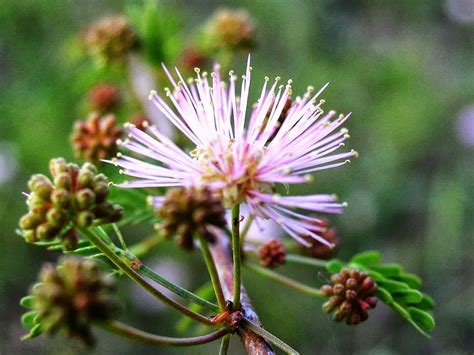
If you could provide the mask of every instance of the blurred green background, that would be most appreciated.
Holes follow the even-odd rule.
[[[307,85],[318,87],[329,81],[331,85],[325,93],[326,107],[353,114],[348,124],[352,138],[347,143],[361,154],[351,165],[315,175],[317,191],[335,192],[350,204],[345,214],[333,220],[342,240],[340,258],[346,258],[359,251],[375,248],[382,251],[385,261],[398,262],[425,279],[424,290],[438,302],[435,314],[437,326],[430,341],[426,339],[381,303],[367,322],[355,328],[336,324],[320,311],[321,303],[246,272],[244,276],[248,291],[266,328],[305,354],[434,354],[465,354],[474,351],[474,157],[474,4],[473,0],[365,1],[249,1],[192,1],[164,2],[179,20],[183,41],[192,42],[197,28],[219,7],[242,8],[248,11],[256,26],[257,46],[253,52],[254,84],[258,87],[266,75],[293,79],[295,94],[304,92]],[[56,259],[57,255],[27,244],[14,232],[19,218],[27,210],[22,192],[30,175],[37,172],[45,173],[49,159],[58,156],[74,159],[68,139],[73,122],[87,114],[85,99],[88,90],[100,79],[121,84],[124,75],[121,69],[97,69],[89,59],[82,56],[77,36],[87,25],[106,15],[132,13],[130,7],[141,2],[107,1],[6,1],[0,7],[0,226],[0,327],[2,331],[0,353],[33,353],[76,354],[84,352],[81,347],[60,337],[20,342],[19,338],[24,332],[19,321],[22,310],[18,302],[33,281],[42,262]],[[159,307],[124,280],[121,291],[124,298],[125,318],[137,326],[164,334],[176,334],[175,322],[177,315]],[[173,243],[167,243],[150,261],[169,271],[171,277],[190,287],[196,287],[207,275],[197,256],[177,251]],[[98,331],[101,337],[96,354],[168,353],[216,353],[218,343],[191,349],[155,348],[132,343]],[[322,276],[311,269],[304,272],[304,280],[315,285]],[[245,55],[235,60],[239,73],[243,70]],[[230,351],[241,354],[241,346],[234,340]],[[118,114],[123,121],[129,113],[126,109]]]

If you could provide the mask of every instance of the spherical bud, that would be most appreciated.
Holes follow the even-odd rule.
[[[50,160],[49,167],[50,172],[53,177],[53,178],[60,173],[68,171],[67,170],[67,164],[64,158],[55,158]]]
[[[64,250],[74,250],[77,248],[78,242],[78,237],[75,231],[71,229],[68,233],[64,234],[61,238],[61,244]]]
[[[21,217],[20,220],[19,224],[21,229],[27,230],[29,229],[33,229],[41,223],[43,222],[43,220],[40,215],[35,214],[31,212],[30,212]]]
[[[39,240],[43,240],[45,241],[53,239],[57,234],[59,232],[58,228],[54,226],[47,222],[40,224],[36,229],[36,235]]]
[[[218,10],[208,22],[206,31],[212,46],[219,50],[240,50],[247,51],[253,48],[255,44],[256,35],[255,34],[255,26],[248,13],[243,10],[234,10],[225,9],[221,10]]]
[[[330,297],[329,301],[323,305],[323,310],[328,313],[334,312],[334,320],[341,321],[345,319],[347,324],[357,324],[368,319],[368,309],[375,308],[377,301],[375,295],[378,289],[373,280],[364,272],[354,269],[344,269],[339,273],[331,276],[331,285],[324,285],[321,289],[322,296]]]
[[[83,171],[82,168],[78,176],[78,181],[77,181],[79,189],[80,188],[84,188],[88,187],[88,188],[92,187],[94,177],[94,173],[90,171],[87,170]]]
[[[89,93],[89,99],[90,103],[94,110],[104,113],[109,112],[118,106],[120,102],[120,95],[119,90],[116,86],[108,84],[99,84],[91,89]]]
[[[56,189],[52,192],[51,199],[52,202],[55,207],[63,209],[67,209],[70,207],[71,199],[71,195],[66,189],[58,188],[60,189]]]
[[[87,50],[95,59],[98,65],[104,65],[113,62],[124,62],[128,53],[137,43],[137,38],[134,32],[124,16],[110,16],[102,19],[88,28],[84,33],[83,40],[85,46]]]
[[[101,182],[97,183],[96,183],[93,188],[96,196],[96,202],[98,203],[103,202],[106,198],[109,192],[109,189],[108,184]]]
[[[180,64],[180,68],[184,68],[186,71],[191,72],[197,67],[200,68],[204,67],[209,61],[208,56],[202,51],[197,48],[193,47],[189,47],[184,49],[179,59]]]
[[[47,213],[46,216],[48,223],[49,223],[54,227],[61,228],[67,223],[68,219],[67,213],[63,210],[55,208],[51,208]]]
[[[40,272],[38,283],[32,290],[31,294],[33,298],[33,311],[37,312],[37,322],[41,325],[42,331],[48,334],[54,334],[59,331],[69,336],[80,339],[87,345],[94,345],[94,338],[91,331],[91,323],[111,320],[116,316],[118,309],[118,303],[115,296],[115,281],[111,276],[104,273],[99,269],[96,263],[89,259],[61,258],[57,269],[51,264],[44,265]]]
[[[87,227],[91,225],[94,219],[94,216],[92,212],[88,211],[81,211],[83,212],[79,212],[76,216],[75,223],[80,227]]]
[[[188,250],[193,248],[193,242],[192,240],[194,233],[199,233],[205,237],[212,243],[215,239],[208,229],[209,226],[222,227],[226,226],[225,214],[225,210],[220,200],[208,188],[192,188],[181,188],[169,190],[161,207],[158,211],[158,215],[163,218],[161,231],[164,236],[177,235],[179,245]]]
[[[97,113],[93,113],[88,117],[86,121],[77,121],[74,126],[74,130],[71,139],[76,155],[81,158],[91,162],[98,162],[102,159],[114,157],[117,152],[117,140],[121,137],[123,132],[122,127],[117,124],[115,116],[109,115],[102,117]]]
[[[36,174],[32,176],[28,182],[28,187],[31,191],[35,191],[39,185],[43,184],[48,185],[48,184],[51,185],[51,182],[45,175],[41,174]]]
[[[286,257],[286,250],[284,244],[278,240],[274,239],[260,246],[258,255],[262,266],[267,267],[274,268],[284,264]]]
[[[76,192],[76,203],[79,210],[83,210],[88,209],[94,205],[95,201],[95,195],[93,191],[88,188],[84,188]]]
[[[304,252],[315,258],[322,259],[329,259],[333,257],[336,253],[339,240],[336,229],[331,227],[327,219],[321,219],[318,221],[311,221],[311,223],[321,230],[314,232],[317,234],[333,246],[331,247],[307,235],[301,235],[301,237],[311,244],[309,247],[305,248]]]
[[[37,242],[36,231],[33,229],[29,229],[31,230],[24,230],[23,232],[23,236],[26,242],[31,243]]]
[[[62,173],[57,174],[54,179],[54,183],[56,187],[61,189],[70,190],[72,186],[72,179],[70,173],[66,172],[62,172]]]

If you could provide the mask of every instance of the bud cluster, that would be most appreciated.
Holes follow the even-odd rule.
[[[208,24],[208,32],[210,36],[214,41],[213,45],[217,47],[217,49],[236,50],[242,50],[247,51],[254,47],[255,43],[255,26],[248,13],[243,10],[235,10],[223,9],[216,12],[210,20]]]
[[[320,259],[328,259],[332,258],[335,254],[337,250],[337,245],[339,241],[336,228],[330,227],[329,221],[326,219],[322,219],[317,222],[310,222],[319,227],[324,228],[322,232],[318,232],[319,235],[328,242],[334,246],[332,248],[320,242],[309,236],[301,236],[312,245],[306,248],[305,252],[309,253],[312,257]]]
[[[41,325],[41,330],[48,334],[53,334],[59,331],[64,331],[67,336],[78,338],[91,347],[94,343],[94,338],[91,331],[90,323],[94,321],[105,321],[113,319],[117,312],[119,307],[114,295],[116,283],[114,278],[109,274],[103,273],[95,262],[89,259],[69,258],[61,258],[58,267],[48,263],[43,266],[39,275],[39,283],[34,286],[31,293],[33,299],[32,308],[38,313],[37,320]]]
[[[178,238],[178,245],[183,248],[189,250],[193,249],[193,237],[194,233],[198,233],[207,238],[210,242],[214,242],[214,237],[208,229],[208,226],[223,227],[226,225],[225,214],[225,210],[220,200],[213,194],[211,190],[204,188],[191,187],[187,188],[172,189],[167,194],[164,202],[158,211],[158,215],[163,218],[163,222],[161,226],[161,231],[166,238],[176,234]]]
[[[31,192],[28,196],[27,203],[30,211],[19,220],[25,239],[29,242],[45,241],[50,240],[59,235],[66,226],[72,224],[81,227],[88,227],[95,221],[99,223],[111,223],[119,220],[122,215],[122,207],[107,201],[109,190],[107,177],[102,174],[98,174],[95,166],[86,162],[80,169],[76,164],[68,163],[62,158],[51,159],[49,167],[54,182],[44,175],[40,174],[33,175],[28,182],[28,186]],[[64,247],[74,248],[77,241],[75,231],[70,231],[61,236]]]
[[[105,64],[116,61],[124,61],[130,49],[132,49],[137,43],[137,37],[130,25],[124,17],[120,16],[110,16],[102,19],[98,22],[90,26],[86,31],[83,38],[84,44],[89,53],[95,57],[100,64]]]
[[[286,260],[286,250],[284,244],[278,240],[274,239],[260,246],[258,255],[260,260],[261,265],[265,267],[275,268],[284,264]]]
[[[92,88],[89,92],[89,100],[92,107],[96,110],[103,113],[109,112],[117,106],[120,102],[120,95],[118,87],[108,84],[99,84]]]
[[[323,295],[330,298],[323,306],[323,310],[328,313],[334,312],[333,319],[339,322],[345,319],[347,324],[355,325],[368,319],[368,310],[376,307],[377,299],[374,294],[379,290],[373,279],[366,273],[355,269],[342,269],[340,273],[331,276],[332,285],[323,285],[321,291]]]
[[[99,113],[92,113],[86,121],[77,121],[74,126],[74,130],[71,138],[75,152],[78,157],[94,163],[98,162],[102,159],[115,156],[118,149],[117,144],[117,140],[122,136],[123,130],[121,126],[117,124],[115,116],[111,114],[101,117]]]

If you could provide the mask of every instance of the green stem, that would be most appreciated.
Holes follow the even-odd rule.
[[[219,355],[226,355],[228,350],[230,339],[230,335],[228,334],[222,338],[220,347],[219,351]]]
[[[294,355],[300,354],[296,350],[292,348],[287,344],[277,337],[256,324],[247,319],[243,319],[242,322],[243,326],[249,329],[258,335],[262,337],[282,350],[289,354],[296,354]]]
[[[226,306],[226,301],[224,296],[216,267],[209,248],[207,239],[202,235],[199,232],[198,235],[205,262],[210,276],[211,280],[216,296],[220,309],[224,310]]]
[[[241,239],[241,243],[243,244],[247,235],[248,232],[254,220],[254,216],[250,215],[247,218],[247,220],[241,232],[240,239]]]
[[[119,240],[120,243],[122,247],[125,251],[128,251],[128,247],[127,246],[124,238],[123,235],[120,230],[116,223],[113,223],[112,226],[116,235]]]
[[[138,272],[138,273],[156,282],[167,289],[184,298],[195,303],[204,307],[212,311],[217,312],[220,310],[219,306],[202,298],[195,294],[167,280],[147,266],[142,264]]]
[[[240,235],[240,204],[235,204],[232,209],[232,243],[233,265],[233,304],[234,310],[240,309],[241,287],[241,258]]]
[[[318,267],[322,268],[326,268],[327,264],[328,263],[324,260],[307,257],[293,254],[288,254],[285,259],[287,262],[292,263]]]
[[[209,319],[197,313],[178,303],[158,290],[149,283],[119,256],[100,238],[86,228],[78,228],[81,233],[90,243],[94,245],[104,254],[120,269],[131,279],[159,300],[181,312],[187,316],[206,325],[214,325]]]
[[[100,324],[104,329],[112,333],[134,340],[150,344],[157,345],[186,346],[191,346],[203,344],[211,342],[229,334],[229,329],[221,329],[211,333],[202,336],[187,338],[177,338],[157,335],[146,332],[117,321],[112,321],[110,322]]]
[[[295,289],[310,296],[325,298],[322,295],[320,290],[304,284],[283,275],[277,273],[266,268],[258,266],[254,264],[249,263],[245,263],[245,266],[263,276],[278,282],[287,286]]]

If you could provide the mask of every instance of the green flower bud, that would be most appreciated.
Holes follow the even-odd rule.
[[[72,179],[70,174],[66,172],[62,172],[55,176],[54,180],[54,184],[55,184],[57,188],[62,188],[68,190],[70,190],[72,186]]]
[[[103,202],[106,198],[109,193],[109,189],[108,185],[104,182],[99,182],[95,184],[94,188],[94,192],[96,195],[96,202]]]
[[[102,272],[94,261],[88,259],[62,258],[56,268],[51,264],[45,264],[40,271],[39,283],[34,286],[31,292],[34,301],[32,305],[33,311],[37,313],[37,321],[44,333],[52,335],[60,331],[69,336],[80,340],[90,346],[94,344],[94,339],[91,329],[91,323],[108,321],[114,319],[119,308],[115,295],[115,279],[111,276]]]
[[[38,239],[41,240],[45,240],[45,241],[53,239],[57,234],[59,232],[58,228],[53,226],[50,223],[46,222],[39,225],[36,229],[36,234]]]
[[[36,235],[36,231],[34,229],[30,229],[28,230],[24,230],[23,232],[23,236],[25,240],[29,243],[33,243],[37,241]]]
[[[41,174],[36,174],[32,176],[28,182],[28,187],[31,191],[35,191],[37,187],[38,184],[47,184],[51,185],[51,182],[45,175]]]
[[[70,207],[71,201],[71,196],[69,192],[65,189],[55,189],[52,194],[51,196],[51,200],[53,204],[56,208],[67,209]]]
[[[89,188],[86,188],[82,189],[76,193],[76,200],[77,206],[80,210],[84,210],[89,208],[93,206],[95,202],[95,196],[94,192],[90,189]]]
[[[78,187],[81,188],[88,188],[92,187],[94,177],[94,173],[90,171],[81,169],[78,178]]]
[[[37,215],[33,213],[30,212],[21,217],[20,222],[19,224],[21,229],[28,230],[33,229],[42,222],[42,219]]]
[[[58,174],[68,171],[67,170],[67,165],[66,161],[62,158],[54,158],[56,159],[51,159],[49,165],[49,169],[54,179]]]
[[[62,228],[66,223],[68,219],[67,213],[65,211],[55,208],[51,208],[46,215],[47,220],[51,225],[55,227]]]
[[[76,217],[76,224],[80,227],[87,227],[91,225],[94,219],[94,215],[91,212],[87,211],[82,211],[84,212],[79,212]]]

